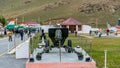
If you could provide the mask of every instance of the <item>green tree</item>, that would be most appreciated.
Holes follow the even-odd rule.
[[[0,21],[3,25],[4,27],[6,24],[6,19],[2,16],[0,16]]]

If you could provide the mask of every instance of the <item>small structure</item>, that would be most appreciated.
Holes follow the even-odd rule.
[[[45,33],[48,33],[48,29],[50,28],[54,28],[54,26],[52,25],[41,25],[40,28],[44,30]]]
[[[82,30],[80,31],[77,32],[79,33],[89,33],[92,28],[91,26],[87,25],[82,25]]]
[[[36,30],[40,30],[40,24],[36,22],[26,22],[25,24],[28,29]]]
[[[71,33],[74,33],[76,31],[81,31],[82,26],[81,22],[78,21],[72,18],[68,18],[68,19],[62,22],[61,25],[63,28],[68,28]]]

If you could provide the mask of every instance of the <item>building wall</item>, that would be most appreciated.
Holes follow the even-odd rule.
[[[88,25],[82,25],[82,29],[77,32],[80,33],[89,33],[89,31],[90,31],[92,27]]]
[[[51,28],[56,28],[52,25],[42,25],[40,26],[42,30],[43,29],[45,33],[48,33],[48,29]]]
[[[70,32],[73,33],[76,31],[80,31],[82,29],[82,25],[69,25],[69,29]],[[63,28],[67,28],[68,26],[68,25],[62,25]]]

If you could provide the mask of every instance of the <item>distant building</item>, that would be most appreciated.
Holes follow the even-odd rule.
[[[62,22],[61,25],[63,28],[68,28],[71,33],[74,33],[75,31],[79,32],[77,31],[81,31],[82,27],[82,23],[72,18],[68,18],[68,19]]]
[[[91,26],[87,25],[82,25],[82,30],[77,32],[80,33],[89,33],[91,29],[92,30],[93,30]]]
[[[40,28],[44,30],[45,33],[48,33],[48,29],[50,28],[54,28],[54,26],[52,25],[41,25]]]

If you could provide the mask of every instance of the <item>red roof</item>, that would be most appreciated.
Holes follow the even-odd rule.
[[[38,25],[40,23],[34,22],[27,22],[24,24],[31,25]]]
[[[68,18],[68,19],[61,23],[61,25],[82,25],[80,22],[72,18]]]
[[[39,24],[36,22],[27,22],[24,24]]]

